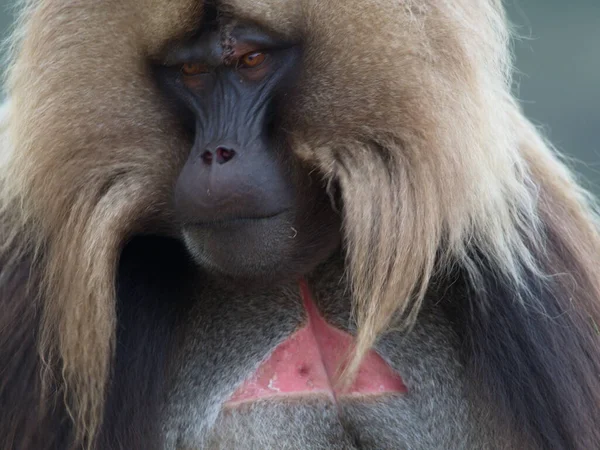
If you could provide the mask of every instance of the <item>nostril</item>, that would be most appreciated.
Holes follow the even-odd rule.
[[[206,151],[201,154],[201,158],[204,163],[208,165],[209,165],[212,163],[213,157],[213,155],[210,151]]]
[[[219,164],[223,164],[229,161],[233,158],[235,154],[234,150],[223,147],[218,147],[216,151],[217,161]]]

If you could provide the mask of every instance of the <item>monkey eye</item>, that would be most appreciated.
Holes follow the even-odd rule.
[[[238,68],[242,68],[242,69],[246,68],[250,69],[252,68],[256,68],[263,64],[267,57],[266,53],[262,52],[250,52],[240,57],[238,64]]]
[[[194,76],[204,74],[209,72],[209,68],[207,64],[199,63],[193,62],[195,63],[186,63],[182,64],[181,69],[181,73],[185,76]]]

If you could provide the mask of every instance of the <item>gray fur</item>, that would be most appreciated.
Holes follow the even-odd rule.
[[[463,369],[458,360],[454,333],[434,308],[425,308],[413,331],[406,333],[392,331],[383,336],[375,348],[401,375],[408,388],[408,394],[363,400],[342,400],[336,405],[326,398],[314,396],[300,399],[265,400],[223,410],[221,406],[245,378],[249,376],[280,342],[300,327],[305,320],[298,289],[294,284],[259,294],[245,294],[213,285],[207,287],[201,295],[207,299],[198,302],[184,332],[185,343],[181,348],[166,411],[166,449],[304,449],[309,450],[340,449],[459,449],[512,448],[510,443],[495,440],[496,423],[468,397]],[[345,283],[340,282],[343,268],[336,256],[332,262],[319,268],[310,280],[317,305],[329,322],[353,333],[349,299]]]

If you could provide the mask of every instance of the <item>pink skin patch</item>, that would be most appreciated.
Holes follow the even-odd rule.
[[[252,377],[242,384],[226,404],[245,402],[276,396],[312,394],[321,394],[336,398],[355,395],[374,395],[388,393],[406,393],[407,389],[401,378],[373,349],[364,358],[353,384],[348,388],[341,390],[334,386],[333,380],[348,354],[354,339],[351,335],[328,324],[320,314],[315,304],[305,281],[301,281],[300,286],[302,298],[308,317],[307,324],[279,345],[267,360],[262,363]]]

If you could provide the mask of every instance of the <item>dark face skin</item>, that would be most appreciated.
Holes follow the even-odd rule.
[[[300,62],[299,48],[281,41],[251,27],[236,27],[225,44],[218,30],[207,30],[198,37],[168,54],[168,68],[159,71],[159,79],[170,99],[179,106],[179,114],[194,136],[193,147],[176,183],[175,194],[175,209],[185,244],[198,264],[213,273],[245,282],[289,279],[303,275],[332,253],[339,244],[340,221],[318,175],[296,161],[286,143],[282,120],[287,98]]]

